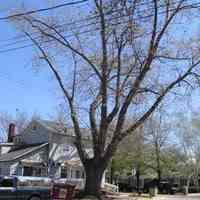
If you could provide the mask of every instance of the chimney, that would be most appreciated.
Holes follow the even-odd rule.
[[[13,138],[15,137],[15,124],[14,123],[10,123],[9,125],[8,134],[8,140],[6,141],[10,142],[8,143],[13,142]]]

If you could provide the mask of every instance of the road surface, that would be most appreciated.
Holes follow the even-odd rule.
[[[186,196],[184,195],[159,195],[153,198],[144,197],[146,198],[140,197],[131,197],[130,193],[128,194],[122,193],[119,195],[115,196],[111,196],[106,199],[107,200],[200,200],[200,194],[191,194]]]
[[[156,197],[153,198],[153,200],[200,200],[200,194],[193,194],[191,195],[186,196],[182,195],[160,195]]]

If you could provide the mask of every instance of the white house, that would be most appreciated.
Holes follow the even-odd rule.
[[[29,124],[24,130],[23,132],[15,136],[14,135],[14,126],[12,123],[9,129],[8,143],[0,143],[0,150],[1,153],[0,158],[0,174],[4,175],[37,176],[46,176],[55,178],[84,179],[84,169],[77,153],[77,151],[74,145],[74,132],[73,128],[68,128],[62,124],[50,121],[44,120],[32,120]],[[89,134],[87,129],[83,129],[83,139],[86,150],[91,157],[92,155],[91,142]]]

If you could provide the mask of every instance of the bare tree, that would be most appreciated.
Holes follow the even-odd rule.
[[[1,141],[4,142],[8,139],[7,138],[8,128],[10,123],[14,123],[16,126],[16,134],[20,133],[25,128],[28,123],[28,118],[26,114],[26,113],[17,111],[15,116],[12,115],[5,112],[1,112],[0,115],[0,125],[1,137]]]
[[[56,105],[55,112],[56,113],[51,114],[53,113],[50,113],[49,118],[58,123],[68,126],[70,126],[69,122],[70,124],[69,110],[68,112],[67,107],[65,103],[60,103],[57,107]]]
[[[84,11],[79,13],[79,20],[64,25],[60,25],[60,20],[47,16],[41,16],[25,15],[13,18],[17,25],[33,43],[37,50],[37,55],[42,65],[46,64],[54,76],[68,104],[76,138],[75,144],[86,173],[85,193],[92,195],[99,195],[102,176],[110,160],[115,153],[120,142],[145,122],[169,92],[184,92],[183,88],[189,88],[199,81],[199,63],[200,65],[198,39],[183,38],[180,31],[185,31],[183,27],[179,30],[179,23],[181,19],[185,25],[189,25],[187,18],[187,10],[196,9],[194,5],[185,0],[174,1],[170,0],[164,1],[130,1],[126,0],[112,1],[94,0]],[[89,157],[85,150],[82,135],[80,121],[84,118],[90,129],[93,147],[93,156]],[[127,117],[133,121],[129,126],[125,126]],[[115,125],[112,132],[112,136],[110,138],[109,127]]]
[[[1,142],[4,142],[7,138],[7,134],[9,123],[11,122],[10,118],[11,119],[9,115],[6,113],[1,113],[0,119],[0,123],[1,137]]]
[[[145,124],[145,136],[147,151],[145,158],[146,156],[146,165],[152,169],[157,173],[158,185],[160,182],[162,177],[162,173],[163,167],[166,164],[167,160],[165,160],[166,152],[164,151],[168,148],[170,137],[171,128],[170,124],[169,119],[167,115],[162,106],[149,118]]]
[[[177,129],[177,135],[176,133],[177,139],[177,146],[179,147],[180,155],[182,154],[182,156],[179,156],[179,162],[177,162],[180,174],[187,179],[187,186],[189,187],[191,179],[196,180],[196,185],[200,184],[198,182],[199,177],[200,165],[200,158],[199,160],[200,152],[200,138],[198,120],[194,118],[193,120],[189,117],[183,114],[182,114],[178,116],[177,125],[176,123]]]

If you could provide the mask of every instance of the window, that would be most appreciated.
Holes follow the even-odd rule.
[[[32,126],[32,131],[36,131],[37,130],[37,126],[35,125]]]
[[[41,168],[35,168],[34,171],[34,176],[39,177],[41,176],[41,172],[42,172]]]
[[[69,145],[65,145],[64,147],[63,145],[63,152],[68,152],[70,149]]]
[[[81,178],[81,172],[78,170],[76,170],[76,172],[75,176],[77,179]]]
[[[22,139],[19,135],[15,137],[14,142],[18,143],[18,144],[22,142]]]
[[[34,167],[24,166],[23,176],[33,176],[40,177],[42,174],[42,168],[38,167]]]
[[[68,176],[68,170],[66,168],[62,167],[61,168],[61,178],[67,178]]]
[[[27,166],[24,167],[23,176],[32,176],[33,174],[33,168],[31,167],[25,167]]]

